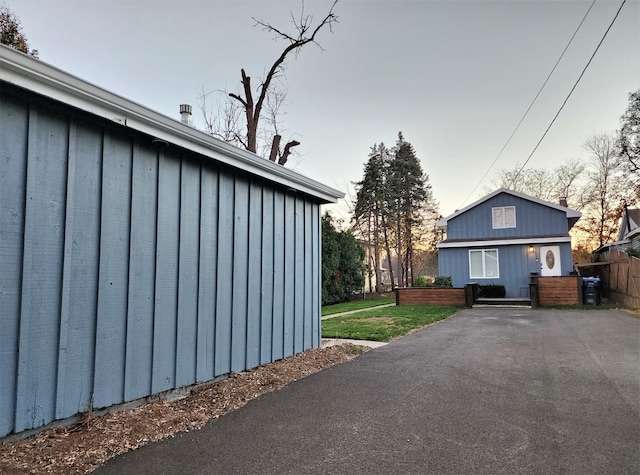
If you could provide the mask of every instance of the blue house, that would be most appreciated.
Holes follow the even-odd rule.
[[[454,287],[461,287],[470,282],[476,282],[482,285],[496,284],[505,286],[507,298],[525,298],[529,296],[529,278],[531,273],[538,273],[542,276],[554,276],[569,275],[572,270],[571,238],[568,232],[580,217],[581,213],[566,207],[566,200],[561,200],[561,204],[556,204],[514,191],[502,188],[439,221],[438,226],[446,229],[446,240],[438,244],[439,274],[452,277]]]

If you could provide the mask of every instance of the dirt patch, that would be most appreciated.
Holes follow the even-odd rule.
[[[171,401],[158,401],[125,411],[111,413],[101,417],[86,416],[81,422],[70,426],[49,429],[29,438],[0,446],[0,474],[46,473],[55,474],[86,473],[91,472],[111,458],[150,443],[178,433],[198,429],[208,422],[239,408],[260,395],[280,389],[290,383],[333,365],[348,361],[364,351],[363,347],[343,343],[343,345],[311,350],[249,371],[231,374],[227,379],[199,387],[182,399]]]
[[[394,322],[392,318],[388,317],[371,317],[369,318],[362,318],[357,320],[361,322],[363,321],[366,322],[381,322],[387,324],[394,324]]]

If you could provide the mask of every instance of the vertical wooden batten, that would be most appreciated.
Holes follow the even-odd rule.
[[[36,428],[92,410],[111,407],[172,391],[276,360],[319,344],[320,273],[320,204],[339,199],[339,192],[214,139],[198,131],[82,81],[52,67],[0,46],[0,313],[0,437]]]

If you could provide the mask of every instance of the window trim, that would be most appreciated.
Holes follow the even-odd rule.
[[[516,228],[516,206],[501,206],[499,207],[491,207],[492,223],[492,229],[503,229]],[[505,217],[505,209],[513,209],[513,226],[507,225]],[[494,213],[495,210],[501,210],[502,214],[502,226],[496,224]]]
[[[499,251],[500,249],[495,248],[493,249],[468,249],[469,269],[469,279],[500,279]],[[496,257],[497,271],[497,275],[493,276],[486,276],[486,260],[485,256],[487,252],[495,252]],[[472,264],[471,257],[472,253],[477,253],[479,252],[482,256],[482,276],[476,275],[472,275]]]

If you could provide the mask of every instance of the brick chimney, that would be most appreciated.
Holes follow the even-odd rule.
[[[559,200],[559,205],[563,207],[568,207],[567,201],[566,197],[560,197]]]

